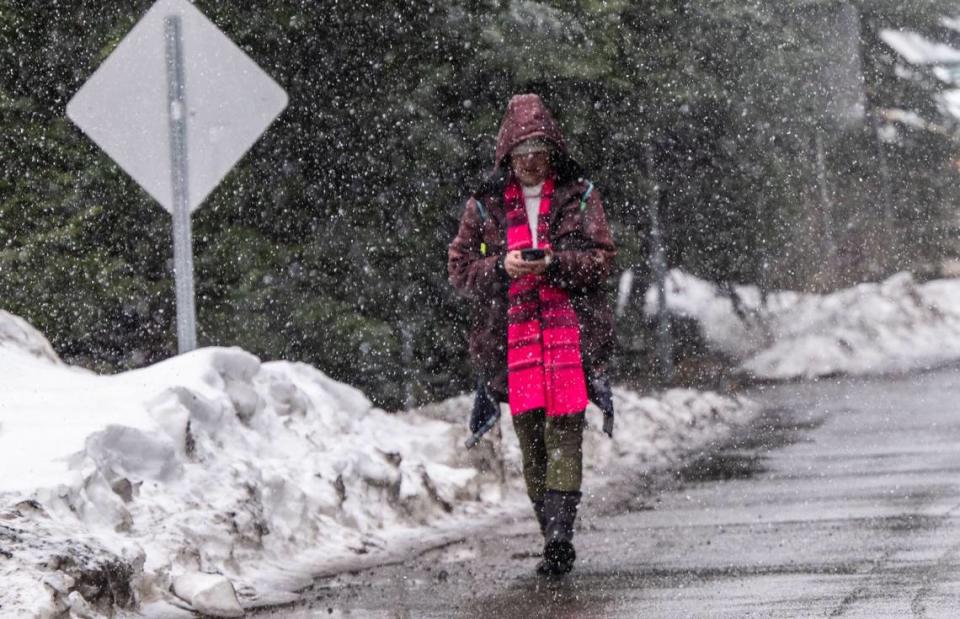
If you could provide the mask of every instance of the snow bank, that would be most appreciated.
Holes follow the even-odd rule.
[[[810,378],[835,374],[869,375],[923,369],[960,359],[960,280],[937,280],[918,285],[908,273],[898,274],[880,283],[867,283],[826,295],[779,292],[769,294],[764,303],[756,287],[742,286],[734,288],[737,305],[715,285],[674,269],[666,282],[668,306],[673,313],[697,320],[705,338],[713,347],[739,362],[741,368],[758,377],[772,379]],[[657,297],[656,289],[651,288],[646,294],[647,314],[653,314]]]
[[[944,64],[951,65],[960,61],[960,50],[945,44],[931,41],[919,33],[905,30],[881,29],[880,38],[909,62],[918,65],[940,65]]]
[[[19,318],[0,312],[0,602],[2,617],[108,616],[117,609],[175,612],[178,607],[216,616],[238,616],[240,607],[289,600],[319,571],[359,559],[377,560],[409,543],[524,505],[518,448],[512,431],[503,432],[503,442],[486,438],[475,450],[463,450],[470,399],[464,396],[398,415],[377,410],[362,393],[302,363],[263,362],[238,348],[207,348],[140,370],[104,377],[61,364],[44,338]],[[756,413],[751,403],[690,391],[671,391],[656,399],[617,389],[617,439],[609,442],[596,428],[587,433],[585,449],[593,489],[620,465],[651,466],[666,463],[718,440]]]
[[[56,364],[61,363],[60,359],[44,336],[31,325],[19,317],[0,309],[0,346],[5,346],[17,348],[39,358],[44,359]]]

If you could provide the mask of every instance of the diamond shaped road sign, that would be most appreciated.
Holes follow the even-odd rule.
[[[171,178],[176,161],[172,156],[171,111],[169,77],[170,66],[167,21],[179,17],[180,68],[184,95],[181,107],[173,111],[184,115],[183,149],[188,209],[193,212],[287,105],[287,94],[264,71],[187,0],[158,0],[69,102],[66,115],[169,212],[174,213],[176,198]]]
[[[195,349],[197,343],[193,277],[192,238],[190,216],[287,104],[287,94],[243,52],[187,0],[158,0],[68,103],[67,115],[173,216],[174,270],[176,284],[178,345],[181,353]]]

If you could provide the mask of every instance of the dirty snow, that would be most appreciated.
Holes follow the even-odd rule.
[[[675,269],[669,274],[667,282],[667,302],[672,313],[697,320],[707,344],[735,360],[742,369],[757,377],[768,379],[810,378],[837,374],[872,375],[925,369],[960,360],[960,280],[945,279],[919,283],[908,273],[899,273],[880,283],[866,283],[825,295],[784,292],[769,293],[764,302],[756,286],[736,286],[734,296],[722,294],[718,286]],[[653,314],[657,297],[656,289],[650,288],[646,294],[646,312]]]
[[[19,318],[0,311],[0,581],[0,617],[106,616],[118,608],[127,616],[189,616],[191,608],[215,616],[236,616],[242,607],[289,601],[317,574],[384,559],[491,522],[527,508],[522,488],[518,448],[512,429],[497,429],[474,450],[463,449],[470,398],[463,396],[397,415],[376,409],[360,391],[332,380],[309,365],[279,361],[266,363],[237,348],[206,348],[143,369],[105,377],[61,363],[44,337]],[[620,470],[664,466],[725,437],[732,429],[757,413],[753,403],[713,394],[674,389],[655,398],[617,389],[617,438],[610,442],[598,429],[599,412],[588,413],[592,425],[586,436],[587,489],[596,494]]]

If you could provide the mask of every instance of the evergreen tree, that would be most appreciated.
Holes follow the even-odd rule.
[[[670,264],[714,280],[774,287],[827,288],[931,263],[951,249],[953,122],[936,103],[943,84],[926,68],[908,67],[878,35],[885,28],[908,28],[940,40],[951,39],[940,18],[954,9],[941,0],[908,6],[897,2],[657,0],[640,4],[619,0],[399,2],[286,0],[250,5],[199,0],[196,5],[289,92],[290,106],[193,216],[200,345],[239,345],[263,357],[303,360],[370,393],[379,404],[393,408],[455,392],[471,385],[465,350],[467,308],[446,283],[446,250],[469,191],[491,170],[496,131],[508,98],[517,92],[538,91],[558,116],[573,152],[603,193],[620,251],[620,269],[633,268],[639,290],[649,282],[649,212],[654,203],[664,224]],[[152,4],[148,0],[48,3],[0,0],[0,112],[4,165],[0,175],[0,292],[4,307],[44,330],[66,360],[109,371],[134,367],[172,355],[175,345],[170,217],[65,118],[65,104]],[[649,367],[648,335],[637,305],[622,321],[625,366]],[[835,18],[852,12],[858,34],[858,58],[850,58],[834,36]],[[890,110],[914,111],[925,122],[915,127],[893,119]],[[862,115],[842,111],[854,90],[862,93]],[[825,79],[856,65],[860,79]],[[827,232],[833,249],[831,261],[819,259]]]

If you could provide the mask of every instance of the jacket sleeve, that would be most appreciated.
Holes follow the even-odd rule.
[[[547,272],[547,277],[551,283],[565,289],[589,289],[603,284],[611,272],[616,254],[616,248],[604,212],[599,192],[593,191],[588,198],[585,211],[582,216],[582,231],[584,242],[580,248],[557,250]]]
[[[483,224],[475,200],[471,198],[468,202],[461,218],[458,232],[448,249],[448,273],[451,284],[463,296],[476,299],[503,293],[507,278],[502,263],[502,255],[485,256],[480,252],[483,238]]]

